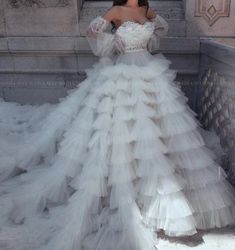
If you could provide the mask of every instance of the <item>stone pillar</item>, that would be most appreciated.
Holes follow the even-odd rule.
[[[4,0],[0,0],[0,37],[4,37],[6,35],[5,30],[5,24],[4,9]],[[0,46],[0,51],[1,49],[1,44]]]
[[[185,0],[186,10],[187,32],[187,36],[191,36],[205,37],[209,36],[216,37],[235,37],[235,1],[233,0]]]
[[[80,19],[81,10],[84,3],[84,0],[77,0],[78,8],[78,19]]]

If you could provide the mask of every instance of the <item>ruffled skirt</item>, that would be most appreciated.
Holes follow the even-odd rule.
[[[2,181],[0,201],[1,209],[0,215],[1,233],[10,232],[10,236],[4,241],[1,249],[80,250],[154,250],[157,242],[155,231],[162,229],[169,236],[193,235],[200,229],[207,229],[235,224],[235,197],[233,189],[226,179],[226,174],[216,161],[216,156],[206,145],[199,131],[200,124],[195,114],[187,104],[187,98],[174,81],[175,72],[169,69],[169,61],[160,55],[152,57],[147,51],[135,53],[127,53],[118,57],[115,63],[109,59],[103,59],[87,72],[88,76],[76,89],[71,90],[66,98],[60,100],[60,104],[35,107],[28,106],[21,107],[10,103],[2,103],[0,111],[6,120],[0,123],[2,130],[0,176]]]

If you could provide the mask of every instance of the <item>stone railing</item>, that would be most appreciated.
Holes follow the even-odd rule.
[[[235,185],[235,46],[233,49],[233,41],[230,39],[222,41],[218,40],[214,41],[202,41],[201,48],[201,66],[200,79],[197,94],[197,109],[199,116],[199,118],[206,129],[214,130],[219,137],[221,145],[225,153],[225,157],[223,159],[223,166],[227,172],[231,182]]]

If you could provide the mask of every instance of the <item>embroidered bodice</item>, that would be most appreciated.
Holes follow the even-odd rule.
[[[143,24],[135,23],[137,22],[135,22],[129,21],[125,22],[117,29],[116,33],[116,37],[122,41],[125,45],[124,50],[126,52],[135,50],[146,49],[149,41],[154,31],[154,23],[148,21]]]
[[[168,25],[166,21],[158,15],[154,19],[147,21],[142,24],[132,21],[126,21],[119,26],[114,33],[108,32],[107,30],[110,22],[106,20],[100,16],[94,19],[90,24],[87,30],[87,38],[91,48],[94,53],[99,56],[108,56],[112,55],[115,51],[121,53],[125,53],[133,51],[144,50],[149,49],[154,45],[155,49],[158,44],[159,38],[167,34],[168,30]]]

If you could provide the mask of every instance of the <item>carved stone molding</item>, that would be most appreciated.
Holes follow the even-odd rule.
[[[211,27],[220,17],[228,17],[230,13],[230,10],[231,0],[196,0],[195,13],[195,17],[203,17],[207,22]]]
[[[13,8],[28,7],[42,8],[55,7],[65,7],[70,5],[71,1],[72,0],[8,0],[9,6],[9,7]]]

